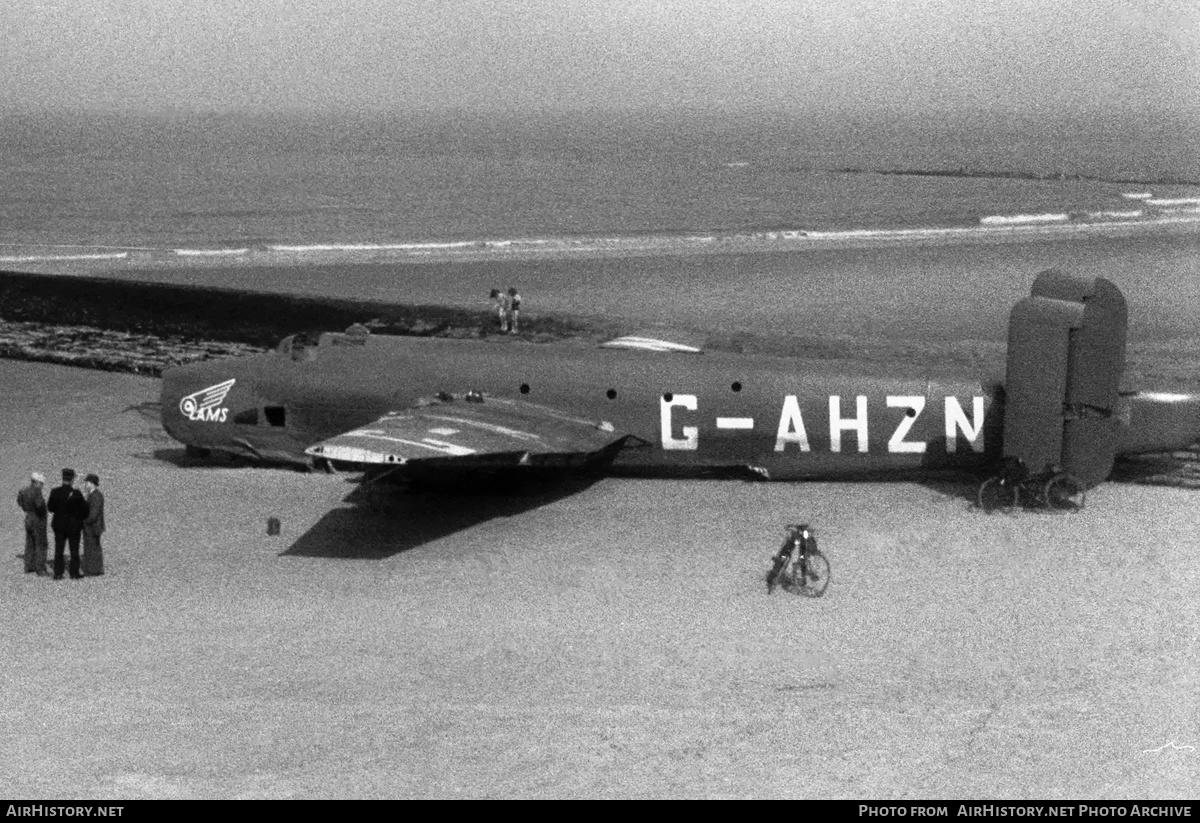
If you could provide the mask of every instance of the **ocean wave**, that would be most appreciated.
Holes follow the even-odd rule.
[[[1200,197],[1180,197],[1178,198],[1152,198],[1145,201],[1152,206],[1176,206],[1187,205],[1200,206]]]
[[[1153,197],[1153,192],[1126,192],[1121,194],[1122,198],[1134,200],[1147,200]]]
[[[1145,214],[1143,210],[1134,210],[1116,211],[1104,210],[1096,212],[1087,212],[1086,217],[1090,219],[1105,220],[1128,220],[1140,218]]]
[[[399,251],[450,250],[473,247],[481,247],[490,241],[455,241],[449,242],[376,243],[332,243],[310,244],[267,244],[266,248],[271,251],[288,253],[341,252]]]
[[[525,254],[557,254],[687,252],[755,250],[775,246],[800,247],[817,242],[889,241],[914,242],[952,238],[1003,236],[1019,233],[1102,230],[1106,227],[1166,225],[1180,221],[1160,212],[1150,219],[1140,210],[1036,215],[997,215],[991,220],[983,217],[977,225],[930,227],[842,229],[819,230],[779,229],[755,231],[700,233],[653,233],[622,235],[491,239],[464,241],[393,243],[269,244],[262,251],[297,256],[351,255],[369,259],[399,257],[439,256],[480,256],[515,257]]]
[[[176,255],[182,257],[239,256],[249,253],[250,248],[199,249],[190,248],[177,248],[170,250]]]
[[[1016,225],[1058,223],[1067,222],[1072,216],[1067,213],[1045,213],[1039,214],[992,215],[981,217],[979,222],[983,225]]]
[[[50,262],[99,260],[108,260],[125,259],[129,258],[129,252],[106,252],[102,253],[56,254],[42,254],[36,253],[17,255],[0,255],[0,263]]]

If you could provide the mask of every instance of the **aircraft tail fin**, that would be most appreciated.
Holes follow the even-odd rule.
[[[1090,486],[1103,481],[1111,471],[1119,438],[1118,402],[1119,386],[1124,367],[1127,320],[1126,300],[1117,287],[1108,280],[1078,278],[1051,270],[1038,275],[1029,298],[1019,301],[1010,315],[1004,422],[1004,455],[1020,458],[1033,473],[1052,465],[1075,475]]]

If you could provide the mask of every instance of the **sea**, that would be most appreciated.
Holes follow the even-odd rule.
[[[265,113],[238,111],[128,113],[0,111],[0,270],[119,276],[408,301],[471,303],[487,285],[518,278],[532,306],[582,312],[662,316],[689,290],[695,295],[691,322],[721,323],[744,291],[776,292],[766,303],[777,308],[799,259],[826,273],[811,281],[809,306],[833,306],[855,292],[892,300],[905,285],[865,275],[878,261],[824,265],[829,250],[883,247],[1097,238],[1130,247],[1130,237],[1189,234],[1200,226],[1200,115],[1163,112],[1114,115],[958,114],[632,110],[563,112]],[[747,312],[736,313],[739,323],[779,322],[781,314]],[[816,318],[816,328],[833,331],[833,312]],[[914,310],[936,292],[917,288]],[[637,261],[614,274],[612,259]],[[678,262],[715,256],[722,264]],[[842,323],[840,334],[864,330]],[[762,270],[774,279],[755,285]]]

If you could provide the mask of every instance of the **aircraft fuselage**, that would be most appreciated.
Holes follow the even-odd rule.
[[[1001,419],[996,386],[976,380],[907,378],[885,373],[848,374],[805,361],[745,356],[731,353],[673,354],[519,343],[495,343],[425,338],[326,334],[318,346],[291,351],[287,345],[261,356],[203,363],[172,370],[164,377],[163,415],[166,431],[184,444],[263,459],[308,461],[303,448],[441,392],[461,393],[469,390],[544,405],[584,418],[606,422],[637,439],[618,454],[615,465],[653,468],[752,468],[774,479],[857,477],[923,470],[970,469],[995,459],[999,448]]]

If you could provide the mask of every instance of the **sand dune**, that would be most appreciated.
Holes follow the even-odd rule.
[[[5,626],[0,765],[6,795],[45,798],[234,797],[1195,797],[1198,755],[1200,740],[1195,492],[1110,482],[1090,495],[1081,515],[982,516],[969,506],[970,486],[959,484],[793,484],[605,479],[568,494],[548,487],[510,496],[400,495],[382,512],[354,503],[355,477],[189,464],[153,420],[157,380],[0,360],[5,482],[13,495],[33,467],[51,473],[64,465],[100,473],[109,511],[105,578],[55,583],[20,573],[20,519],[15,504],[0,529],[11,558],[0,581]],[[816,523],[834,580],[821,601],[766,594],[762,579],[783,524],[801,517]],[[267,516],[281,518],[283,535],[266,536]]]

